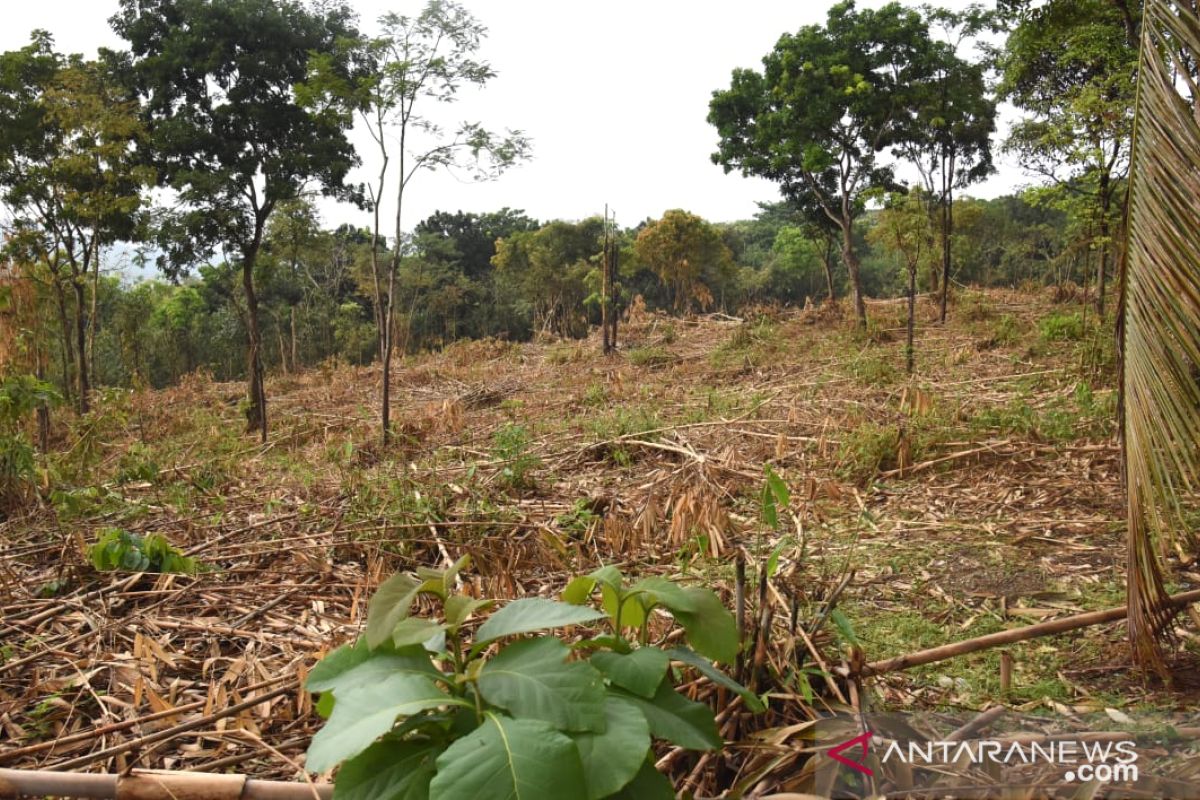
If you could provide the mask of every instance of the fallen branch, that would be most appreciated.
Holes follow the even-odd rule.
[[[135,770],[129,775],[78,773],[0,769],[0,797],[41,796],[80,798],[107,798],[129,800],[274,800],[331,800],[333,793],[333,784],[314,785],[302,783],[249,779],[243,775],[235,775],[153,770]]]
[[[998,646],[1056,634],[1124,619],[1129,611],[1125,606],[1099,611],[1091,612],[987,635],[866,664],[861,671],[861,677],[877,675],[932,663]],[[1169,604],[1180,609],[1192,603],[1200,602],[1200,589],[1171,596],[1168,600]]]

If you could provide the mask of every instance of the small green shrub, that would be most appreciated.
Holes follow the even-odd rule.
[[[149,450],[144,444],[135,443],[122,454],[118,462],[117,483],[127,483],[141,481],[155,482],[159,474],[159,466]]]
[[[1005,314],[998,318],[993,327],[992,340],[996,345],[1003,346],[1010,346],[1018,340],[1020,335],[1019,324],[1015,317],[1010,314]]]
[[[0,511],[7,515],[31,497],[35,478],[35,450],[23,430],[25,422],[37,407],[55,407],[62,400],[51,385],[31,375],[19,375],[6,378],[0,385]]]
[[[837,471],[840,478],[857,482],[867,482],[881,471],[894,468],[898,465],[900,440],[899,429],[894,425],[882,425],[872,422],[865,422],[850,431],[843,439],[839,449]]]
[[[586,534],[593,524],[601,518],[592,511],[586,499],[578,499],[568,511],[557,516],[555,520],[556,524],[567,533],[579,536]]]
[[[603,798],[608,797],[673,797],[671,783],[653,768],[652,736],[689,750],[715,750],[723,746],[711,708],[677,693],[672,661],[694,669],[742,698],[750,710],[763,711],[762,701],[718,670],[709,659],[731,663],[738,653],[738,633],[733,618],[712,591],[698,587],[683,587],[656,576],[628,585],[616,567],[606,567],[570,581],[560,601],[529,597],[508,603],[469,634],[469,619],[495,603],[451,592],[457,574],[466,564],[465,557],[447,571],[419,569],[416,575],[397,574],[381,585],[369,604],[365,634],[355,643],[335,650],[310,671],[305,688],[320,695],[316,709],[328,720],[309,745],[306,768],[319,773],[340,765],[335,790],[341,799],[425,797],[435,800],[466,800],[521,797]],[[666,650],[649,644],[649,619],[654,611],[671,613],[691,646]],[[574,625],[585,631],[603,620],[608,627],[572,645],[553,635],[527,635]],[[441,616],[415,617],[410,614],[419,596],[441,604]]]
[[[671,361],[672,357],[663,347],[653,346],[647,347],[635,348],[628,351],[627,357],[630,363],[636,366],[654,367],[663,365]]]
[[[1082,340],[1085,334],[1085,326],[1083,318],[1080,313],[1055,313],[1039,321],[1039,335],[1045,342],[1066,341],[1077,341]]]
[[[202,565],[194,559],[183,555],[162,536],[155,534],[143,537],[118,528],[109,528],[101,531],[98,540],[88,549],[88,557],[94,568],[101,572],[118,570],[136,572],[193,574],[203,570]]]
[[[498,460],[505,462],[499,474],[500,483],[511,489],[525,489],[533,484],[529,473],[541,466],[541,461],[529,452],[530,438],[526,429],[522,426],[510,423],[497,430],[493,435],[493,456]]]
[[[854,360],[848,366],[849,373],[860,383],[867,386],[877,387],[890,385],[900,378],[901,373],[886,354],[881,353],[873,355],[865,355]]]
[[[608,391],[602,383],[592,382],[587,388],[582,399],[584,405],[590,407],[599,407],[607,404],[609,399]]]

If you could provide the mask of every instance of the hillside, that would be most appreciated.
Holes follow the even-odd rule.
[[[802,660],[880,659],[1012,627],[1122,604],[1124,557],[1111,328],[1097,330],[1091,310],[1041,294],[975,290],[956,298],[947,328],[932,325],[933,305],[918,307],[917,377],[903,375],[902,304],[873,303],[871,330],[862,335],[838,309],[777,310],[676,319],[634,310],[620,331],[620,354],[603,358],[596,341],[460,342],[441,352],[407,358],[393,375],[397,442],[386,450],[377,442],[377,369],[333,365],[267,380],[273,431],[263,447],[242,432],[241,384],[212,383],[199,375],[165,391],[110,392],[88,418],[55,420],[64,453],[51,466],[67,480],[27,516],[3,523],[0,656],[0,765],[122,771],[133,765],[294,778],[318,718],[297,682],[328,649],[357,635],[373,588],[392,572],[472,556],[465,583],[477,597],[557,596],[569,577],[612,562],[636,574],[662,573],[716,588],[733,607],[739,552],[754,566],[776,549],[779,567],[766,592],[769,634],[756,680],[772,693],[772,711],[756,719],[736,710],[720,718],[727,738],[809,719],[811,707],[837,701],[832,682],[796,671]],[[1146,686],[1129,668],[1122,624],[1014,645],[1011,687],[1000,687],[1000,650],[989,650],[867,682],[876,708],[977,708],[1000,698],[1025,709],[1098,710],[1113,706],[1182,707],[1197,699],[1200,645],[1185,631],[1174,691]],[[159,535],[211,569],[192,576],[97,572],[88,562],[87,547],[110,529]],[[771,531],[760,520],[759,497],[767,464],[791,487],[791,512]],[[702,780],[696,762],[667,758],[678,788]],[[735,745],[722,757],[741,768],[760,755]],[[1200,585],[1195,567],[1183,570],[1178,592]],[[697,680],[690,692],[710,698],[712,687]]]

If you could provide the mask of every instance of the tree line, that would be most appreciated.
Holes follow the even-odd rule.
[[[84,413],[96,385],[169,384],[198,369],[247,382],[247,426],[267,436],[264,370],[293,371],[333,357],[354,363],[382,362],[382,430],[389,430],[388,372],[394,355],[470,337],[579,336],[639,295],[648,306],[677,314],[773,302],[799,304],[847,295],[865,324],[865,297],[929,291],[939,299],[944,320],[950,284],[1092,283],[1100,310],[1120,237],[1120,199],[1127,169],[1140,6],[1115,0],[1011,0],[958,12],[890,4],[874,11],[839,2],[825,21],[782,36],[759,70],[737,69],[707,108],[717,138],[716,164],[776,181],[782,194],[748,221],[713,224],[679,208],[620,230],[604,219],[538,221],[510,208],[488,213],[438,212],[415,225],[403,217],[404,197],[428,170],[447,169],[488,181],[532,156],[523,131],[439,122],[460,88],[486,85],[496,71],[477,55],[487,30],[456,2],[431,0],[417,16],[385,15],[367,32],[346,3],[287,0],[122,0],[110,22],[128,48],[99,51],[95,58],[59,53],[47,32],[35,31],[26,47],[0,55],[0,190],[8,215],[4,230],[6,358],[10,372],[39,374]],[[964,192],[991,173],[997,147],[1046,180],[1017,196],[978,201]],[[360,207],[363,225],[324,229],[313,204],[322,195]],[[362,186],[347,180],[362,158],[346,137],[356,121],[370,133],[377,174]],[[1014,103],[1023,115],[1003,142],[995,137],[996,102]],[[141,268],[115,275],[104,267],[122,253]]]

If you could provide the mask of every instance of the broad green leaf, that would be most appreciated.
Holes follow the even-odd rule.
[[[552,798],[583,798],[588,795],[578,749],[573,741],[544,722],[531,719],[514,719],[489,711],[483,724],[473,732],[450,745],[436,760],[437,773],[430,786],[430,800],[540,800]]]
[[[639,581],[630,588],[630,594],[639,592],[638,599],[647,610],[657,605],[664,607],[673,612],[693,612],[697,610],[694,601],[684,588],[661,577],[649,577]]]
[[[453,627],[460,626],[475,613],[493,605],[496,601],[488,599],[476,599],[457,594],[453,594],[446,599],[444,609],[445,617],[448,624]]]
[[[631,627],[638,628],[645,624],[646,614],[645,609],[637,596],[625,593],[607,584],[602,584],[602,607],[613,622],[614,627],[621,628]],[[620,603],[620,614],[618,623],[618,603]]]
[[[689,643],[694,650],[716,661],[732,664],[736,658],[739,642],[739,637],[735,620],[714,592],[700,587],[688,587],[685,591],[694,605],[695,612],[673,611],[675,618],[685,629]]]
[[[542,598],[526,598],[513,601],[491,615],[477,631],[475,637],[475,648],[501,637],[512,635],[589,622],[604,617],[603,613],[593,609]]]
[[[422,645],[446,629],[446,625],[428,619],[413,617],[408,617],[399,621],[393,630],[392,635],[393,644],[399,648],[415,645]]]
[[[610,796],[610,800],[675,800],[674,788],[670,780],[657,771],[652,761],[646,760],[632,781],[619,791]]]
[[[428,742],[400,742],[386,739],[373,744],[357,756],[345,762],[338,771],[334,789],[334,800],[426,800],[429,796],[429,784],[434,774],[434,761],[440,749]]]
[[[516,642],[506,647],[483,666],[478,679],[478,686],[483,699],[490,704],[504,708],[517,717],[543,720],[561,730],[580,731],[602,730],[604,723],[604,688],[601,673],[584,661],[566,662],[571,650],[557,638],[547,637]]]
[[[573,734],[583,765],[589,800],[597,800],[614,793],[632,780],[645,760],[650,744],[648,723],[638,708],[618,696],[609,696],[605,706],[606,727],[602,733],[585,733]]]
[[[376,648],[391,638],[392,632],[398,622],[408,616],[411,606],[421,587],[421,583],[407,574],[398,573],[383,583],[369,601],[366,631],[366,638],[370,648]]]
[[[563,601],[573,605],[584,605],[589,599],[598,582],[592,576],[579,576],[572,579],[563,591],[561,596]]]
[[[648,700],[620,690],[612,690],[636,705],[646,718],[652,735],[688,749],[699,750],[718,750],[723,743],[718,733],[712,710],[706,705],[689,700],[674,690],[668,680],[664,680],[653,698]]]
[[[765,483],[762,490],[760,498],[760,508],[762,519],[767,528],[773,529],[778,527],[778,515],[774,496],[770,488],[770,485]]]
[[[782,479],[774,470],[767,466],[766,471],[767,485],[778,504],[786,509],[790,504],[790,493],[785,483]]]
[[[620,589],[623,583],[623,576],[619,569],[612,565],[607,565],[592,572],[587,576],[593,579],[598,583],[610,586],[615,589]]]
[[[365,641],[361,639],[352,645],[343,645],[329,654],[318,663],[308,675],[305,686],[311,692],[336,692],[372,684],[392,674],[399,673],[415,673],[435,678],[441,675],[433,666],[427,653],[418,647],[407,647],[400,649],[393,649],[390,643],[378,650],[371,650]]]
[[[597,652],[590,657],[590,662],[606,676],[614,685],[646,698],[652,698],[665,677],[669,664],[669,658],[666,652],[653,647],[643,647],[626,654],[607,652]]]
[[[328,719],[332,713],[335,703],[335,695],[331,692],[324,692],[319,697],[315,707],[317,714],[323,719]]]
[[[756,694],[740,684],[715,666],[709,660],[689,649],[680,647],[668,651],[667,655],[671,658],[692,666],[715,683],[724,687],[736,693],[741,696],[748,710],[757,713],[766,710],[763,702]]]
[[[454,704],[467,705],[466,701],[447,695],[429,677],[402,673],[389,676],[380,681],[339,692],[336,704],[328,721],[314,737],[308,750],[307,767],[312,772],[322,772],[366,749],[381,735],[391,730],[397,717],[410,715],[426,709]]]

